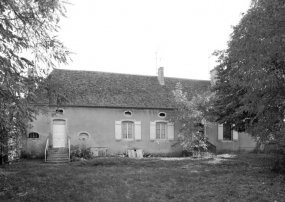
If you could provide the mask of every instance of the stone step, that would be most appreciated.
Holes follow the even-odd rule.
[[[61,151],[68,151],[68,148],[51,148],[48,150]]]
[[[48,152],[49,155],[68,155],[68,152],[57,153],[53,152]]]
[[[69,159],[69,157],[67,156],[53,157],[55,156],[48,156],[47,159]]]
[[[48,156],[52,156],[56,157],[67,156],[68,158],[69,154],[48,154]]]
[[[64,152],[68,152],[68,150],[56,150],[50,149],[49,151],[58,153],[59,151],[59,153]]]
[[[59,158],[61,159],[57,158],[47,158],[47,161],[45,162],[69,162],[69,158]]]
[[[56,151],[48,150],[48,152],[53,153],[68,153],[68,151]]]
[[[46,163],[54,163],[58,164],[63,163],[68,163],[69,161],[69,149],[67,148],[52,148],[48,150],[48,154]]]
[[[47,156],[47,157],[52,158],[63,158],[61,157],[69,158],[69,155],[67,154],[62,154],[58,155],[60,154],[53,155],[55,154],[51,155],[50,154],[48,155]]]
[[[59,161],[63,161],[68,160],[69,162],[69,158],[47,158],[47,160],[52,160]]]
[[[48,150],[49,153],[68,153],[68,151],[56,151]]]
[[[63,157],[67,157],[68,159],[69,155],[67,154],[48,154],[47,157],[53,157],[55,158],[60,157],[58,158]]]
[[[70,162],[68,161],[45,161],[45,163],[56,164],[65,164]]]

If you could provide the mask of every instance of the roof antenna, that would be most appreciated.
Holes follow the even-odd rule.
[[[158,75],[157,61],[157,53],[160,47],[160,45],[159,45],[155,53],[155,57],[156,65],[156,75]]]
[[[156,75],[158,73],[157,64],[157,50],[156,53],[154,54],[156,54],[155,58],[156,62]]]
[[[209,69],[210,63],[210,59],[212,56],[211,54],[208,58],[208,72],[207,72],[209,75],[210,77],[210,67]]]

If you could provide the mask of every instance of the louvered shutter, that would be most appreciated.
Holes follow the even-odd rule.
[[[238,139],[238,132],[234,130],[233,131],[233,141],[237,141]]]
[[[167,133],[168,137],[168,140],[174,140],[174,123],[169,123],[167,124],[168,130],[168,135]]]
[[[155,140],[156,138],[156,126],[155,122],[150,122],[150,140]]]
[[[122,130],[121,121],[115,121],[115,139],[117,140],[121,140],[122,138]]]
[[[207,126],[205,124],[204,126],[204,133],[205,137],[209,138],[208,137],[207,130]]]
[[[141,121],[136,121],[135,124],[135,140],[141,140]]]
[[[223,124],[218,124],[218,140],[223,140]]]

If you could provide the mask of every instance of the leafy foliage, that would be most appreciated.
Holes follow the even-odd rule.
[[[36,97],[35,92],[45,76],[51,68],[55,67],[56,63],[67,63],[69,52],[57,38],[56,34],[59,28],[58,24],[61,16],[65,16],[65,12],[64,1],[60,0],[46,1],[48,0],[2,0],[0,3],[0,130],[8,132],[16,129],[22,132],[26,129],[28,121],[33,119],[38,109],[32,105],[36,103]]]
[[[215,93],[215,99],[213,103],[212,113],[220,123],[230,123],[235,124],[234,130],[249,132],[257,141],[261,145],[266,142],[275,141],[284,141],[284,135],[285,129],[284,125],[285,99],[285,10],[285,1],[281,0],[253,0],[250,8],[246,14],[244,14],[239,24],[235,26],[226,50],[214,52],[219,56],[220,65],[216,66],[217,76],[217,82],[213,89]]]
[[[69,53],[62,44],[57,39],[55,35],[58,28],[59,17],[64,14],[65,10],[61,1],[22,1],[6,0],[0,2],[0,7],[1,13],[0,18],[1,22],[0,31],[1,41],[0,48],[1,52],[0,59],[1,64],[0,69],[1,89],[0,87],[1,101],[1,122],[5,128],[10,125],[20,124],[20,122],[14,122],[21,119],[16,116],[22,117],[30,117],[35,110],[27,104],[35,102],[35,96],[34,92],[41,81],[41,75],[46,75],[49,69],[55,66],[55,62],[67,62],[67,57]],[[30,76],[28,76],[28,70],[30,70]],[[10,119],[5,119],[8,115]]]
[[[283,133],[284,127],[284,117],[285,79],[285,38],[284,34],[285,28],[285,2],[281,0],[260,0],[256,1],[252,1],[252,5],[248,12],[244,15],[239,24],[235,27],[228,45],[228,50],[216,52],[219,57],[220,65],[216,68],[218,81],[213,89],[216,95],[213,112],[216,116],[219,122],[231,122],[236,124],[235,129],[249,132],[258,139],[259,137],[264,141],[272,139],[272,135],[277,138]]]
[[[81,158],[85,159],[89,159],[92,158],[93,153],[92,152],[90,147],[88,148],[84,145],[80,146],[78,145],[71,147],[71,159]]]
[[[270,163],[271,165],[271,169],[276,172],[285,174],[285,140],[283,139],[276,141],[271,141],[265,144],[265,148],[263,149],[267,152],[265,153],[273,154],[274,156],[274,158],[272,158]]]
[[[192,150],[194,147],[199,148],[201,147],[206,148],[206,141],[207,139],[204,133],[204,125],[210,125],[209,118],[207,115],[207,110],[209,102],[211,97],[211,93],[207,91],[203,94],[198,94],[192,97],[190,101],[187,99],[187,93],[183,92],[183,88],[181,83],[177,83],[174,91],[173,92],[177,105],[178,109],[169,116],[169,118],[172,122],[177,121],[181,123],[180,132],[178,136],[179,143],[183,146],[184,149],[188,150]]]

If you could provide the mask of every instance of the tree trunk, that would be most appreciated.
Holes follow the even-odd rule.
[[[8,149],[7,144],[8,146],[8,140],[6,131],[2,129],[1,131],[0,129],[0,144],[1,142],[0,147],[0,164],[3,164],[7,162],[8,160]]]

